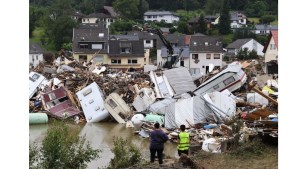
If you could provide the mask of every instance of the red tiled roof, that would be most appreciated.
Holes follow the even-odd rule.
[[[272,30],[271,33],[273,38],[275,42],[275,44],[277,48],[278,51],[278,30]]]

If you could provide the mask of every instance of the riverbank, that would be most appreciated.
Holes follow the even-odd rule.
[[[270,143],[265,140],[259,140],[261,139],[248,142],[243,144],[234,150],[232,150],[222,153],[210,153],[200,150],[194,154],[189,156],[190,158],[195,164],[187,167],[183,167],[180,164],[178,159],[170,158],[165,157],[163,166],[159,166],[157,160],[154,164],[146,163],[142,164],[138,166],[134,166],[127,169],[139,168],[142,169],[157,169],[155,168],[165,169],[169,168],[176,169],[186,168],[193,169],[221,169],[219,168],[226,169],[237,169],[241,168],[246,169],[274,169],[278,168],[278,145],[273,143],[275,142]]]

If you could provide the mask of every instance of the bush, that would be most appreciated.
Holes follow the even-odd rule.
[[[49,169],[63,168],[65,169],[82,168],[86,168],[87,164],[86,163],[99,157],[100,149],[94,149],[90,146],[89,142],[85,143],[85,137],[78,136],[79,132],[79,128],[72,128],[68,126],[63,122],[55,121],[53,125],[48,129],[47,134],[42,143],[42,145],[39,149],[36,145],[30,145],[29,152],[30,160],[29,158],[30,164],[30,168]]]
[[[113,169],[126,168],[132,166],[141,162],[141,153],[139,149],[133,145],[132,144],[128,144],[128,141],[118,137],[117,137],[115,138],[114,139],[114,147],[112,150],[115,156],[110,162],[108,168],[109,169]]]

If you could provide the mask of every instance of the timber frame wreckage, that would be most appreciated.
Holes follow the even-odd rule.
[[[240,141],[247,141],[251,136],[262,135],[278,140],[278,87],[276,78],[269,78],[262,85],[258,85],[256,77],[247,75],[246,70],[254,66],[252,61],[241,63],[236,61],[220,69],[213,69],[205,76],[192,77],[187,68],[183,67],[169,69],[165,68],[159,69],[154,66],[145,65],[144,70],[128,71],[117,71],[106,66],[96,64],[92,62],[81,62],[60,55],[53,63],[41,63],[36,67],[31,69],[29,75],[29,99],[30,115],[43,113],[52,118],[73,120],[78,123],[88,123],[105,121],[109,120],[124,124],[124,126],[137,128],[135,134],[145,137],[149,137],[149,132],[154,128],[153,123],[158,122],[164,125],[163,130],[168,134],[171,141],[176,140],[179,133],[179,125],[185,124],[191,137],[191,151],[194,146],[208,152],[219,153],[225,151],[228,147],[225,143],[233,139],[236,134],[240,134]],[[236,120],[241,120],[243,123],[239,132],[234,134],[232,126],[236,124]]]

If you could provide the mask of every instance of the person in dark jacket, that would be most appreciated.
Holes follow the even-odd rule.
[[[159,123],[155,123],[154,127],[156,128],[150,133],[150,154],[151,152],[150,158],[150,162],[154,163],[156,153],[159,160],[159,164],[163,164],[163,156],[164,144],[168,139],[168,138],[167,134],[163,132],[160,128],[160,124]]]

